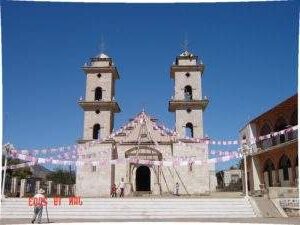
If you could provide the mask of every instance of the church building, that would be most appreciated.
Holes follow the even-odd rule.
[[[208,194],[215,189],[216,181],[214,167],[208,160],[208,145],[204,142],[203,121],[203,113],[209,101],[202,96],[202,77],[205,66],[198,57],[187,51],[183,51],[176,59],[170,69],[170,78],[174,80],[175,92],[168,105],[169,109],[175,116],[175,131],[169,129],[162,125],[157,119],[143,111],[139,113],[126,124],[116,131],[114,128],[114,115],[121,110],[115,98],[115,81],[120,78],[117,68],[111,58],[103,53],[93,58],[83,66],[83,70],[86,75],[86,89],[85,98],[80,100],[79,104],[84,112],[83,138],[77,142],[83,147],[79,152],[79,160],[81,164],[77,167],[76,178],[76,194],[83,197],[110,197],[111,187],[114,184],[118,185],[122,178],[125,182],[125,196],[133,196],[141,194],[160,195],[173,194],[176,183],[179,183],[179,195],[195,195]]]

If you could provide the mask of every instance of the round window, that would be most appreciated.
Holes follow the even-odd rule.
[[[95,113],[98,114],[100,113],[100,110],[96,110]]]
[[[190,109],[185,110],[189,113],[193,110]]]
[[[99,79],[101,77],[101,73],[98,73],[97,76]]]
[[[186,75],[185,73],[186,77],[190,77],[190,73],[186,73]]]

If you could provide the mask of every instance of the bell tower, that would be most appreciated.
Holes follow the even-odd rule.
[[[114,64],[111,58],[105,54],[101,53],[95,57],[91,58],[89,62],[85,64],[82,68],[86,75],[86,88],[85,99],[80,99],[79,104],[84,111],[83,139],[79,142],[85,142],[87,141],[100,139],[108,137],[111,133],[114,125],[114,114],[120,112],[119,104],[115,100],[115,80],[120,78],[117,69]]]
[[[202,77],[204,70],[204,64],[198,60],[198,57],[187,51],[183,51],[180,55],[176,57],[176,60],[171,67],[170,72],[170,76],[174,81],[174,90],[175,92],[173,97],[169,102],[169,112],[175,112],[175,118],[176,130],[181,138],[186,137],[203,138],[203,113],[208,103],[208,99],[203,99],[202,94]]]

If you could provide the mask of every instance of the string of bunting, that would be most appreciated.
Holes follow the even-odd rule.
[[[132,163],[146,165],[172,166],[184,166],[192,164],[201,165],[207,163],[216,163],[229,161],[229,160],[241,158],[241,153],[237,152],[234,154],[211,159],[207,160],[203,160],[196,157],[175,157],[171,159],[159,161],[147,160],[143,160],[136,157],[124,158],[112,160],[110,159],[102,159],[94,161],[93,160],[87,161],[89,160],[81,161],[83,160],[75,161],[61,160],[57,160],[49,158],[38,158],[30,156],[24,155],[18,153],[14,154],[14,158],[16,158],[27,161],[27,162],[15,165],[8,166],[7,169],[15,169],[41,164],[50,163],[56,165],[74,165],[78,166],[89,165],[96,165],[101,166],[112,165],[116,165],[128,163]]]
[[[81,150],[85,150],[96,145],[108,140],[110,140],[118,135],[122,133],[128,134],[128,127],[130,133],[146,114],[140,113],[130,122],[126,124],[116,131],[111,133],[107,138],[90,141],[84,144],[76,144],[62,147],[52,148],[47,148],[39,150],[36,149],[32,150],[18,150],[23,154],[28,155],[32,155],[36,156],[42,154],[51,154],[62,153],[71,154],[69,152],[76,154],[76,151]],[[188,140],[197,143],[201,143],[213,145],[238,145],[242,143],[237,140],[223,140],[221,141],[211,140],[207,138],[202,139],[198,138],[192,138],[186,137],[182,140]],[[160,130],[162,135],[168,135],[180,144],[187,145],[181,141],[178,133],[173,130],[169,129],[163,125],[154,122],[153,129],[156,130]],[[298,129],[297,125],[280,131],[261,136],[257,138],[251,138],[250,141],[261,141],[275,137],[279,135],[285,134]],[[241,142],[243,143],[246,141],[244,140]],[[65,156],[67,159],[68,157],[66,154]]]

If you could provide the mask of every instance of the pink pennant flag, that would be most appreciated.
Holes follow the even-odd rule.
[[[194,164],[197,165],[201,165],[202,163],[202,161],[200,160],[195,160]]]
[[[163,166],[168,166],[166,167],[172,166],[172,161],[163,161]]]

